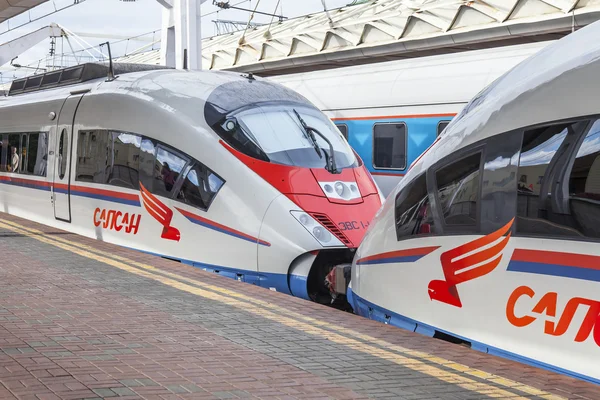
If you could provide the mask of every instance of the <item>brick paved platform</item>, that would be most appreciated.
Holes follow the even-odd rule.
[[[0,216],[0,399],[76,399],[120,397],[130,399],[145,398],[234,399],[238,398],[301,399],[333,398],[460,399],[510,398],[515,399],[600,399],[600,387],[474,351],[465,347],[426,337],[288,296],[211,274],[195,268],[35,224],[4,214]]]

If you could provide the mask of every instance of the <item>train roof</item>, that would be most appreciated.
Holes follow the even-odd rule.
[[[383,108],[402,105],[465,104],[484,87],[489,84],[503,73],[551,43],[543,42],[519,45],[392,61],[383,63],[344,67],[336,69],[277,76],[267,78],[285,85],[305,95],[311,101],[325,111],[348,110],[370,108]]]
[[[600,113],[600,82],[597,78],[600,66],[600,22],[596,22],[544,48],[503,75],[475,96],[454,119],[446,129],[440,141],[423,157],[422,162],[415,165],[413,173],[418,173],[427,168],[436,161],[457,150],[491,136],[539,124],[598,114]]]
[[[38,91],[58,87],[77,84],[103,78],[108,78],[110,73],[117,75],[136,72],[157,70],[162,69],[167,69],[167,67],[124,63],[118,63],[113,65],[112,71],[108,63],[86,63],[80,65],[30,76],[12,81],[10,88],[6,94],[10,96]]]

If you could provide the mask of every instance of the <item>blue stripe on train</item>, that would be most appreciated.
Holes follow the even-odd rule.
[[[596,384],[600,384],[600,380],[555,366],[539,361],[534,360],[520,355],[481,343],[445,330],[440,329],[393,312],[383,307],[377,305],[364,299],[352,291],[349,286],[347,296],[348,300],[355,313],[364,317],[428,336],[433,337],[436,331],[440,332],[471,343],[471,348],[475,350],[512,360],[525,364],[555,372],[569,376]]]

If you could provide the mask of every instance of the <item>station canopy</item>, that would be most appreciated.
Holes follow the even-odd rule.
[[[0,0],[0,23],[5,21],[29,10],[39,5],[47,2],[49,0]]]
[[[203,69],[254,72],[265,76],[421,56],[521,43],[557,39],[600,18],[600,0],[371,0],[324,12],[316,13],[250,29],[203,39]],[[159,51],[130,55],[121,61],[159,64],[160,59]]]

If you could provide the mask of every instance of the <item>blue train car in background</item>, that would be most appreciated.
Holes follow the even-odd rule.
[[[520,62],[552,42],[548,41],[408,59],[287,75],[275,76],[270,78],[293,89],[306,97],[330,117],[368,168],[386,198],[399,182],[410,166],[436,139],[455,115],[479,92],[497,78]]]

